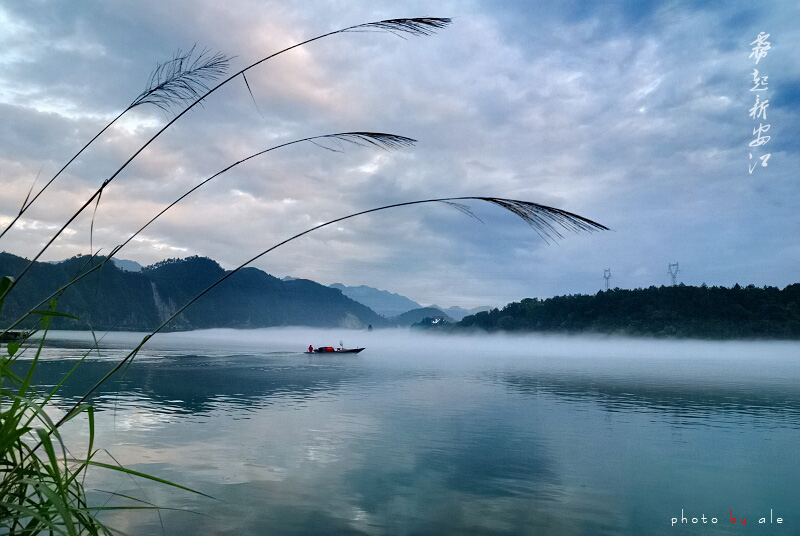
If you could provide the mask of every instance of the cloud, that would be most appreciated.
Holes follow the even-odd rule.
[[[797,167],[798,66],[791,60],[800,35],[788,22],[797,18],[799,8],[787,2],[757,9],[748,3],[626,2],[611,5],[576,2],[545,6],[531,3],[462,2],[353,5],[245,2],[145,4],[126,7],[18,4],[1,7],[0,102],[0,179],[4,187],[0,210],[3,220],[13,217],[40,167],[44,181],[140,92],[153,65],[196,43],[234,55],[234,69],[302,39],[368,20],[423,14],[455,17],[453,26],[433,37],[400,39],[388,34],[358,33],[335,36],[280,56],[247,74],[253,97],[238,79],[173,125],[106,189],[97,217],[95,243],[108,250],[183,192],[233,162],[268,147],[310,135],[358,130],[391,132],[419,139],[416,147],[396,152],[350,147],[338,154],[307,144],[288,147],[245,163],[193,194],[145,233],[146,240],[131,244],[124,256],[147,264],[164,258],[166,247],[214,258],[228,267],[318,222],[388,203],[454,195],[491,195],[532,200],[579,213],[614,228],[614,233],[569,237],[557,246],[545,246],[525,224],[491,207],[479,207],[483,225],[445,206],[425,206],[377,214],[305,237],[257,264],[271,273],[385,288],[421,302],[469,306],[498,305],[525,297],[596,291],[603,287],[602,270],[611,266],[615,285],[630,287],[667,283],[666,263],[680,261],[686,283],[784,285],[795,282],[800,252],[792,245],[800,227],[794,211],[800,194],[793,172]],[[42,226],[9,231],[0,248],[30,257],[45,239],[42,229],[59,224],[167,120],[158,109],[140,108],[95,143],[38,202],[30,217]],[[768,166],[748,175],[747,144],[751,138],[748,44],[762,29],[772,33],[774,48],[763,62],[772,90],[773,155]],[[88,248],[88,218],[82,217],[44,258],[61,258]]]

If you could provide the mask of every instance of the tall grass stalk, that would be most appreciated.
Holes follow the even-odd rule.
[[[64,164],[31,199],[34,183],[19,212],[0,234],[0,239],[10,230],[23,215],[74,160],[78,158],[85,150],[107,130],[132,109],[143,104],[153,104],[165,110],[173,108],[181,102],[200,97],[199,88],[207,89],[206,83],[217,78],[227,71],[229,58],[221,54],[211,54],[205,50],[194,56],[195,47],[193,47],[185,54],[178,51],[171,60],[159,65],[152,73],[146,89],[127,107],[107,124]]]
[[[90,274],[100,269],[124,248],[128,244],[165,213],[188,196],[209,182],[235,167],[252,159],[278,149],[305,142],[309,142],[326,149],[339,152],[347,144],[363,147],[375,147],[386,150],[393,150],[413,145],[416,140],[402,136],[391,134],[371,132],[345,132],[307,137],[277,145],[246,157],[231,164],[196,185],[184,193],[155,215],[124,241],[113,248],[111,252],[87,270],[83,270],[68,282],[57,289],[50,295],[40,301],[33,309],[37,309],[51,300],[59,296],[68,288]],[[31,313],[27,312],[3,330],[0,335],[5,335],[29,317]],[[320,144],[325,141],[340,143],[339,150]],[[88,263],[98,258],[100,254],[91,254]]]
[[[0,528],[7,534],[68,534],[110,535],[115,532],[96,517],[99,512],[114,510],[160,510],[157,506],[132,498],[133,503],[120,506],[93,506],[89,504],[84,486],[87,469],[93,466],[151,480],[188,491],[194,490],[117,465],[96,461],[94,408],[88,404],[73,407],[68,418],[60,420],[62,424],[82,413],[86,414],[89,434],[85,453],[76,458],[66,446],[57,425],[48,414],[47,405],[65,383],[77,371],[92,349],[86,352],[56,386],[45,393],[40,393],[33,383],[34,377],[52,319],[58,316],[76,318],[55,310],[57,302],[52,300],[47,310],[34,312],[41,317],[39,328],[42,333],[27,369],[18,362],[22,352],[18,344],[7,344],[7,355],[0,358],[0,477]],[[11,278],[5,277],[0,285],[8,285]],[[14,369],[22,369],[25,375],[18,375]]]
[[[111,534],[115,531],[97,519],[97,515],[105,510],[126,509],[160,510],[156,506],[137,499],[121,507],[89,506],[83,482],[89,467],[100,468],[198,493],[178,484],[96,459],[94,410],[89,403],[92,394],[116,373],[131,363],[143,346],[188,307],[242,269],[273,250],[316,230],[354,217],[405,206],[433,203],[447,204],[475,218],[465,201],[487,202],[518,215],[547,241],[563,238],[562,231],[590,232],[608,229],[603,225],[573,213],[531,202],[497,197],[446,197],[396,203],[357,212],[328,221],[296,234],[260,252],[224,275],[181,307],[149,334],[55,422],[48,415],[47,406],[72,374],[76,372],[88,354],[84,355],[58,385],[45,394],[38,393],[33,380],[52,318],[59,316],[75,317],[56,311],[57,299],[67,288],[99,269],[148,226],[194,191],[238,165],[276,149],[301,142],[310,142],[333,150],[326,142],[394,149],[414,144],[413,139],[391,134],[371,132],[347,132],[303,138],[266,149],[231,164],[190,189],[159,212],[131,236],[102,258],[93,253],[89,260],[99,259],[99,263],[83,270],[5,330],[4,334],[30,316],[39,315],[41,335],[24,376],[14,372],[23,366],[20,357],[25,349],[16,342],[8,342],[5,356],[0,358],[0,527],[13,534]],[[92,203],[97,207],[105,188],[143,151],[177,120],[220,88],[241,76],[252,96],[245,72],[278,55],[326,37],[349,32],[387,32],[397,35],[428,35],[450,24],[448,18],[411,18],[387,20],[356,25],[327,33],[291,46],[258,60],[209,88],[206,84],[225,74],[229,62],[226,56],[204,52],[194,56],[194,48],[157,67],[143,92],[124,110],[85,145],[31,198],[30,194],[9,226],[0,233],[0,239],[70,164],[125,113],[138,105],[152,104],[167,111],[183,108],[122,164],[67,221],[29,262],[16,279],[5,277],[0,281],[0,310],[7,294],[69,225]],[[75,457],[64,443],[60,429],[66,422],[85,412],[90,435],[85,453]]]
[[[51,300],[59,296],[70,287],[85,277],[100,269],[136,237],[171,208],[209,182],[237,166],[252,159],[278,149],[305,142],[309,142],[329,150],[338,152],[344,148],[344,143],[361,147],[375,147],[386,150],[392,150],[413,145],[417,140],[394,134],[387,134],[380,132],[340,132],[335,134],[326,134],[304,138],[284,143],[265,149],[233,163],[207,178],[185,192],[171,203],[165,207],[132,234],[123,242],[114,247],[110,252],[87,270],[82,270],[74,277],[38,303],[33,309],[37,309]],[[23,322],[31,315],[30,310],[0,332],[0,336],[4,336],[11,330]],[[339,150],[320,144],[324,141],[332,141],[340,144]],[[90,255],[85,267],[99,257],[98,253]]]
[[[418,36],[425,36],[433,34],[437,30],[447,27],[452,21],[448,18],[435,18],[428,17],[422,18],[394,19],[379,21],[356,25],[323,34],[288,47],[261,59],[240,70],[206,91],[192,101],[172,119],[169,121],[135,152],[109,177],[102,184],[86,201],[56,232],[46,243],[17,277],[16,281],[22,278],[51,245],[80,214],[97,199],[101,196],[104,189],[142,152],[165,131],[188,112],[209,96],[239,76],[243,77],[247,71],[281,54],[305,45],[334,35],[352,32],[387,32],[397,35],[406,34]],[[155,92],[141,99],[134,100],[135,105],[144,104],[149,102],[158,105],[160,101],[152,102],[152,95],[162,95]]]
[[[470,209],[460,202],[469,200],[486,202],[507,210],[521,218],[545,240],[551,240],[562,238],[561,229],[575,233],[609,230],[606,226],[570,212],[560,209],[526,201],[494,197],[462,196],[411,201],[392,204],[366,210],[340,217],[318,225],[294,235],[262,251],[225,274],[178,309],[156,328],[143,338],[141,342],[89,390],[61,420],[66,421],[101,385],[133,359],[141,349],[153,336],[161,331],[175,318],[195,302],[242,269],[274,250],[307,234],[342,221],[371,213],[407,206],[432,203],[443,203],[454,207],[470,216],[475,217]]]
[[[45,394],[39,393],[33,381],[52,319],[58,316],[76,318],[56,310],[58,296],[87,275],[101,268],[116,253],[162,214],[198,188],[241,163],[281,147],[305,141],[317,144],[329,140],[339,144],[372,145],[388,150],[411,145],[415,140],[396,135],[368,132],[348,132],[310,137],[276,146],[235,162],[188,191],[156,215],[130,238],[118,246],[98,264],[78,274],[1,333],[5,337],[13,327],[32,315],[39,315],[41,335],[30,362],[19,359],[31,348],[30,341],[7,341],[5,355],[0,356],[0,530],[10,534],[111,534],[116,532],[96,518],[99,513],[110,510],[161,510],[158,506],[130,497],[118,495],[134,502],[119,506],[89,506],[83,482],[89,466],[111,470],[192,492],[199,493],[184,486],[114,464],[96,460],[94,408],[85,403],[96,388],[127,363],[150,337],[150,335],[55,423],[47,413],[47,406],[63,385],[79,368],[88,354],[84,355],[55,387]],[[410,18],[386,20],[357,25],[330,32],[291,46],[263,58],[240,70],[212,87],[207,84],[226,74],[229,60],[226,56],[203,51],[196,55],[193,48],[184,54],[179,52],[170,60],[157,66],[144,90],[133,101],[75,153],[69,161],[34,194],[35,180],[16,217],[0,233],[1,239],[67,168],[127,112],[141,105],[152,104],[166,111],[180,111],[125,161],[74,213],[14,279],[7,276],[0,279],[0,311],[7,295],[42,255],[73,221],[94,202],[96,211],[104,190],[131,162],[176,121],[217,90],[241,75],[252,98],[252,90],[244,72],[278,55],[304,45],[336,34],[365,31],[389,32],[398,35],[429,35],[450,24],[450,20],[443,18]],[[60,430],[62,425],[82,413],[86,413],[89,430],[88,444],[84,455],[74,456],[64,443]],[[46,303],[50,304],[46,310],[39,310]],[[23,376],[14,371],[24,369]]]

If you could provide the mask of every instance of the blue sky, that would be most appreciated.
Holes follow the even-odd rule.
[[[306,144],[271,153],[234,170],[187,199],[118,256],[146,264],[169,257],[210,256],[229,268],[283,239],[325,220],[383,204],[440,196],[485,195],[523,199],[559,207],[608,225],[614,232],[568,236],[556,245],[547,245],[521,221],[490,206],[473,205],[483,224],[445,206],[422,206],[381,213],[313,234],[278,250],[255,265],[274,275],[311,278],[322,283],[365,284],[403,294],[418,302],[460,306],[499,305],[526,297],[595,292],[604,287],[603,268],[612,268],[612,285],[627,288],[669,283],[667,264],[679,261],[683,283],[785,285],[800,281],[798,115],[800,108],[800,9],[795,2],[559,2],[287,2],[231,1],[225,2],[50,3],[46,2],[5,3],[0,8],[0,224],[12,218],[41,168],[40,184],[143,90],[153,66],[194,44],[231,55],[236,69],[295,42],[348,25],[389,18],[428,16],[453,17],[453,26],[431,37],[401,39],[381,32],[338,35],[271,60],[248,75],[260,114],[243,83],[232,83],[177,123],[142,154],[104,193],[95,224],[94,245],[108,251],[180,193],[234,161],[275,144],[312,135],[359,130],[389,132],[419,139],[417,146],[391,153],[357,147],[338,154]],[[139,107],[106,134],[70,168],[2,240],[1,249],[31,257],[62,222],[168,118],[158,108]],[[769,77],[767,123],[771,124],[768,165],[748,173],[748,153],[754,121],[749,117],[753,67]],[[89,214],[78,219],[44,257],[58,259],[89,251]],[[761,30],[770,33],[771,51],[755,66],[749,46]]]

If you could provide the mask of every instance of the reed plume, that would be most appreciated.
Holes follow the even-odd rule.
[[[145,104],[152,104],[167,112],[182,104],[196,100],[209,90],[208,83],[224,75],[228,70],[230,59],[221,53],[210,53],[206,48],[195,55],[195,45],[185,54],[178,50],[174,55],[172,59],[156,66],[151,74],[146,87],[129,106],[127,110]]]
[[[105,262],[115,256],[118,252],[156,220],[181,201],[209,182],[237,166],[252,159],[267,153],[287,146],[305,142],[309,142],[328,150],[335,150],[321,144],[322,141],[333,141],[341,143],[347,143],[361,147],[375,147],[386,150],[394,150],[411,146],[416,143],[414,139],[393,134],[370,132],[346,132],[308,137],[281,144],[253,154],[229,165],[201,182],[187,191],[159,212],[123,242],[115,247],[107,256]]]
[[[388,32],[401,37],[403,33],[415,36],[426,36],[433,35],[437,30],[446,28],[451,22],[451,18],[436,18],[425,17],[421,18],[413,18],[391,19],[357,25],[341,31],[346,32],[381,31]]]
[[[400,149],[414,145],[416,140],[403,136],[392,134],[372,132],[345,132],[308,137],[280,144],[256,153],[233,163],[202,181],[184,193],[160,211],[124,241],[115,247],[96,265],[87,270],[82,269],[67,283],[39,302],[33,309],[38,308],[61,295],[64,290],[100,268],[160,217],[169,210],[191,194],[209,182],[237,166],[252,159],[272,151],[288,146],[305,142],[309,142],[328,150],[338,151],[322,144],[322,142],[331,141],[339,143],[341,148],[346,144],[362,147],[376,147],[387,151]],[[33,313],[27,312],[3,330],[0,335],[4,335],[9,331],[21,323]],[[85,268],[98,257],[99,253],[90,253]],[[7,290],[0,288],[0,306]]]
[[[310,43],[333,35],[357,31],[364,31],[368,30],[386,32],[396,35],[408,34],[414,36],[424,36],[433,34],[437,30],[447,27],[452,21],[448,18],[436,18],[426,17],[420,18],[392,19],[361,24],[326,33],[288,47],[265,57],[253,63],[230,76],[207,91],[192,101],[181,111],[158,131],[146,142],[108,178],[103,183],[92,195],[56,232],[46,243],[17,277],[12,287],[29,271],[32,266],[64,231],[102,192],[131,162],[166,130],[186,113],[220,88],[244,73],[266,61],[279,55]]]
[[[212,54],[205,49],[193,58],[195,46],[186,53],[176,52],[171,60],[157,65],[151,74],[146,88],[134,101],[104,127],[92,138],[31,198],[34,182],[19,212],[0,234],[0,239],[7,233],[30,207],[48,188],[72,162],[76,159],[97,139],[131,109],[144,104],[153,104],[166,112],[175,109],[181,104],[198,98],[209,89],[207,84],[225,74],[229,65],[229,58],[221,53]]]
[[[11,533],[108,534],[117,533],[96,520],[96,512],[120,509],[161,510],[152,504],[119,494],[113,494],[137,501],[140,505],[117,507],[90,507],[87,502],[82,478],[88,467],[100,467],[166,484],[182,490],[198,492],[175,483],[119,466],[95,461],[93,409],[82,404],[102,383],[131,360],[152,335],[162,330],[174,315],[149,335],[56,423],[52,422],[43,408],[84,360],[79,361],[61,382],[44,399],[36,398],[31,383],[52,318],[57,316],[76,317],[55,311],[56,303],[54,299],[47,310],[34,310],[27,313],[42,316],[43,335],[25,378],[17,377],[8,366],[22,354],[19,344],[7,346],[9,357],[0,359],[0,383],[19,386],[16,393],[4,388],[2,393],[11,400],[10,407],[4,407],[0,438],[3,472],[0,482],[0,525]],[[87,143],[32,197],[34,182],[17,216],[0,234],[0,239],[71,163],[128,111],[141,105],[152,104],[167,112],[181,110],[112,174],[54,235],[15,280],[9,277],[0,279],[0,308],[5,296],[79,214],[94,203],[96,211],[105,188],[151,143],[183,115],[215,91],[241,74],[249,92],[254,96],[245,76],[246,71],[281,53],[328,36],[353,31],[383,31],[401,36],[405,34],[417,36],[429,35],[449,24],[449,19],[422,18],[418,19],[395,19],[358,25],[331,32],[297,44],[257,61],[209,89],[209,83],[227,72],[228,57],[203,51],[196,55],[194,47],[186,53],[177,52],[171,60],[157,66],[144,89],[130,104]],[[341,149],[346,144],[391,150],[412,145],[414,140],[402,136],[371,132],[346,132],[296,140],[283,145],[308,141],[330,150],[336,150],[324,144],[332,141]],[[69,456],[57,428],[83,410],[88,413],[89,439],[85,458],[81,460]],[[156,218],[198,187],[238,164],[277,148],[273,147],[234,163],[194,188],[158,214]],[[86,275],[100,268],[111,256],[103,262],[80,274],[55,292],[60,293]],[[256,259],[254,257],[185,305],[182,311],[226,278]],[[34,444],[23,436],[32,432],[35,418],[39,420]],[[63,456],[57,456],[56,450],[60,445]]]
[[[95,390],[132,360],[141,348],[156,334],[160,332],[176,317],[198,300],[226,280],[255,261],[274,250],[307,234],[339,222],[367,214],[407,206],[432,203],[441,203],[454,207],[470,216],[474,216],[469,208],[461,202],[470,200],[486,202],[502,208],[518,216],[536,231],[546,241],[556,238],[563,238],[558,228],[575,233],[609,230],[606,226],[582,216],[560,209],[527,201],[496,197],[464,196],[418,200],[391,204],[354,213],[325,222],[292,236],[259,253],[225,274],[177,310],[154,330],[143,338],[141,342],[88,391],[56,425],[57,427],[79,409]]]

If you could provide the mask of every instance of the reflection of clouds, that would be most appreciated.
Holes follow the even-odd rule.
[[[160,412],[156,413],[140,409],[134,409],[117,414],[114,422],[117,430],[121,432],[132,431],[147,431],[162,428],[174,420],[172,416],[166,413]]]
[[[320,233],[260,264],[274,273],[330,281],[378,286],[391,279],[393,289],[416,299],[470,306],[511,301],[522,296],[598,290],[603,281],[587,267],[616,263],[615,274],[630,286],[664,283],[661,269],[636,276],[644,261],[671,251],[699,270],[685,276],[727,285],[747,277],[756,284],[793,282],[797,256],[788,237],[797,231],[794,217],[796,145],[788,131],[775,140],[788,150],[769,167],[774,188],[760,189],[762,183],[731,182],[746,166],[739,148],[749,125],[747,116],[734,113],[751,65],[745,44],[765,24],[789,51],[798,38],[791,25],[798,7],[786,1],[752,13],[737,3],[696,6],[689,3],[560,3],[543,9],[530,3],[450,2],[436,4],[442,15],[455,16],[453,27],[432,38],[400,40],[390,35],[341,35],[291,51],[248,73],[253,99],[239,80],[209,98],[204,109],[188,115],[152,144],[104,194],[95,228],[95,243],[105,250],[202,177],[275,141],[346,129],[386,130],[421,139],[416,149],[390,155],[355,150],[336,155],[310,147],[294,147],[245,164],[147,230],[150,240],[129,244],[126,255],[145,263],[160,260],[172,249],[214,257],[228,267],[253,247],[253,236],[270,245],[307,227],[310,219],[327,219],[388,202],[453,193],[512,194],[581,213],[612,226],[618,233],[566,241],[563,248],[544,252],[523,225],[499,225],[488,219],[485,231],[434,209],[350,224],[353,234],[337,236],[339,247],[330,247],[331,234]],[[237,68],[289,44],[351,23],[407,15],[399,7],[374,4],[257,5],[247,0],[231,0],[223,5],[186,3],[183,10],[148,1],[119,8],[113,13],[69,3],[50,7],[47,15],[25,2],[0,7],[0,62],[3,66],[0,105],[6,129],[0,135],[0,169],[5,189],[0,202],[0,219],[15,214],[42,162],[47,176],[138,92],[154,63],[192,40],[232,54]],[[141,107],[106,134],[38,203],[43,224],[59,223],[90,194],[72,196],[69,192],[101,181],[143,141],[142,135],[165,122],[159,111]],[[797,64],[777,47],[767,60],[786,83],[778,88],[787,130],[797,112]],[[63,258],[87,247],[88,220],[82,218],[54,247],[51,258]],[[6,236],[9,250],[28,255],[49,233],[19,230]],[[270,209],[269,200],[298,199],[282,213]],[[302,250],[326,250],[327,263],[314,263]],[[540,257],[508,253],[518,245]],[[425,272],[450,274],[449,278],[419,278]],[[431,232],[416,232],[410,219]],[[375,255],[390,243],[391,254]]]
[[[501,378],[513,390],[530,396],[549,395],[565,400],[594,403],[609,411],[659,414],[685,424],[702,424],[707,420],[716,425],[725,422],[730,426],[735,426],[744,418],[752,419],[757,423],[762,421],[771,426],[786,426],[800,428],[800,393],[795,382],[788,382],[783,385],[770,385],[770,390],[738,385],[721,385],[708,382],[666,385],[632,379],[573,377],[549,374],[536,376],[512,374]]]
[[[173,334],[155,342],[131,368],[121,391],[104,394],[103,410],[96,414],[99,442],[126,466],[172,480],[226,501],[212,501],[152,484],[104,471],[90,472],[91,488],[117,490],[167,506],[204,511],[203,530],[215,534],[552,534],[559,535],[656,533],[667,502],[725,497],[749,504],[766,498],[778,505],[791,503],[781,486],[797,476],[785,461],[799,439],[797,427],[781,427],[783,407],[791,402],[792,389],[783,390],[797,374],[796,344],[680,342],[568,337],[408,337],[408,330],[374,332],[359,358],[315,359],[278,351],[300,340],[338,340],[339,336],[328,330],[280,329],[239,332],[228,330]],[[188,513],[162,512],[167,534],[197,534],[197,520]],[[160,533],[158,516],[121,514],[121,525],[133,534]],[[729,407],[741,391],[763,398],[755,421]],[[85,416],[70,427],[74,441],[86,440]],[[704,426],[686,426],[687,417],[704,407]],[[46,360],[43,371],[70,365]],[[765,463],[776,469],[763,479],[752,471],[766,471]],[[791,395],[780,403],[770,399],[780,392]],[[179,358],[181,344],[196,349]],[[718,395],[729,400],[715,406]]]
[[[320,464],[329,464],[337,461],[338,459],[336,453],[338,450],[335,445],[328,442],[317,441],[306,445],[306,458],[309,462]]]
[[[355,411],[347,400],[312,398],[299,416],[297,409],[272,407],[267,415],[262,413],[237,423],[235,434],[228,434],[224,419],[215,419],[211,438],[206,434],[200,443],[184,442],[172,448],[113,448],[126,463],[166,463],[184,468],[178,472],[213,488],[224,486],[223,493],[231,493],[230,485],[242,486],[241,495],[247,497],[247,515],[235,515],[243,523],[235,528],[243,533],[258,533],[265,522],[287,529],[287,533],[312,531],[319,519],[336,527],[371,534],[392,532],[416,525],[423,530],[441,530],[474,526],[497,530],[497,516],[532,507],[525,499],[495,498],[470,491],[485,475],[475,474],[476,481],[459,483],[452,478],[461,472],[469,473],[469,464],[480,462],[485,455],[474,441],[465,441],[462,453],[450,453],[458,465],[452,468],[430,452],[443,451],[453,440],[453,425],[435,417],[426,421],[421,427],[408,420],[392,423],[398,416],[395,401],[388,407],[381,400],[387,393],[379,392],[360,401],[377,410],[381,418]],[[442,401],[446,406],[449,400],[474,407],[473,393],[462,390],[448,393],[440,392]],[[454,418],[467,417],[471,409],[447,412]],[[404,391],[405,383],[421,381],[415,378],[392,386],[391,391]],[[472,450],[476,451],[479,460],[461,459]],[[257,503],[267,519],[252,514]],[[187,430],[172,428],[178,441]],[[295,513],[290,520],[283,517],[287,509]],[[422,407],[414,404],[412,411],[422,411]],[[231,522],[228,511],[224,525]]]

